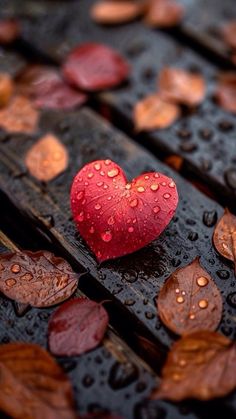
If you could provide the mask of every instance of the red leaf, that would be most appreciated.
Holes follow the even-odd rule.
[[[110,88],[118,85],[128,77],[129,71],[129,66],[125,60],[114,50],[102,44],[88,43],[75,48],[69,55],[64,63],[63,70],[65,78],[71,83],[82,89],[82,90],[93,91]]]
[[[19,419],[76,419],[76,414],[74,410],[73,394],[71,384],[63,371],[55,361],[45,350],[34,344],[20,343],[11,343],[0,346],[0,369],[1,373],[0,388],[0,410],[4,412],[11,417]]]
[[[175,343],[168,355],[166,363],[162,371],[162,381],[160,387],[155,390],[152,395],[152,399],[168,399],[174,401],[179,401],[189,398],[195,398],[201,400],[209,400],[218,397],[222,397],[228,394],[236,388],[236,376],[235,372],[236,356],[236,344],[218,333],[206,331],[200,331],[185,336]]]
[[[14,19],[3,19],[5,20],[0,20],[0,44],[9,44],[16,40],[18,37],[20,33],[20,27],[19,22]]]
[[[221,319],[223,306],[221,294],[217,287],[208,273],[201,266],[197,257],[192,263],[182,268],[177,269],[168,279],[163,286],[159,294],[157,302],[159,315],[164,324],[173,331],[178,334],[184,334],[204,329],[213,331],[217,328]]]
[[[48,331],[49,335],[49,346],[50,350],[54,355],[67,356],[79,355],[97,347],[103,338],[107,328],[109,319],[106,311],[102,305],[90,300],[83,298],[78,298],[65,303],[56,310],[50,318]]]
[[[53,68],[45,66],[39,66],[35,65],[27,68],[18,79],[18,91],[23,94],[28,95],[34,100],[34,104],[39,108],[64,109],[70,109],[82,105],[87,100],[87,96],[83,93],[76,90],[67,84],[62,78],[59,72]]]
[[[158,237],[169,223],[175,212],[178,202],[178,196],[176,186],[173,180],[160,173],[155,172],[143,174],[128,183],[124,173],[117,164],[109,160],[102,160],[89,163],[80,170],[74,179],[71,192],[71,202],[72,212],[78,229],[81,235],[95,254],[99,262],[128,254],[140,249]]]
[[[36,307],[45,307],[54,305],[59,303],[70,297],[77,287],[78,283],[78,276],[73,272],[71,267],[64,259],[56,257],[52,253],[45,251],[31,252],[25,250],[24,252],[10,253],[0,255],[0,291],[9,298],[21,303],[30,305]]]

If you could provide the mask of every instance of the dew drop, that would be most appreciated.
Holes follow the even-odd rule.
[[[190,314],[189,317],[192,321],[193,320],[195,319],[195,315],[194,314]]]
[[[141,186],[140,185],[137,189],[137,191],[141,193],[145,191],[145,188]]]
[[[203,299],[204,300],[200,300],[198,303],[199,307],[202,309],[204,309],[208,307],[208,301]]]
[[[111,161],[112,160],[106,159],[105,161],[105,165],[108,165],[106,166],[110,165]]]
[[[176,299],[176,301],[180,304],[184,302],[184,300],[183,296],[178,296]]]
[[[155,173],[154,176],[155,178],[159,178],[160,177],[158,173]]]
[[[101,169],[101,165],[98,163],[97,162],[94,166],[95,170],[99,171]]]
[[[103,183],[102,181],[98,182],[97,181],[97,186],[100,187],[104,184]]]
[[[85,192],[81,191],[77,194],[77,197],[76,195],[77,200],[81,200],[84,196],[84,193]]]
[[[171,188],[174,188],[175,186],[175,185],[174,181],[171,181],[168,186]]]
[[[160,211],[160,207],[157,206],[153,208],[153,212],[156,214]]]
[[[111,170],[110,171],[109,170],[107,174],[108,176],[108,177],[112,178],[118,175],[119,173],[119,172],[118,168],[115,168]]]
[[[83,211],[81,212],[80,212],[78,216],[77,215],[76,219],[78,222],[82,222],[84,219],[84,215]]]
[[[95,230],[93,226],[91,226],[89,230],[90,233],[93,234]]]
[[[136,199],[134,199],[130,201],[130,206],[133,208],[137,206],[138,204],[138,200]]]
[[[161,184],[162,186],[166,186],[166,182],[162,182]]]
[[[128,228],[128,232],[131,233],[135,230],[134,229],[132,226]]]
[[[92,173],[90,173],[86,176],[90,179],[95,175],[91,172]]]
[[[197,278],[197,282],[198,286],[203,287],[207,285],[208,283],[209,282],[207,278],[202,276],[202,277]]]
[[[109,201],[113,198],[110,196],[106,199]]]
[[[113,225],[115,222],[115,220],[113,216],[110,216],[107,222],[108,222],[109,225]]]
[[[105,174],[104,170],[103,172],[102,170],[100,173],[101,176],[104,176]]]
[[[110,242],[112,238],[112,235],[110,231],[107,231],[101,234],[102,241],[103,240],[105,242]]]
[[[101,209],[101,205],[98,203],[97,203],[94,208],[97,210]]]
[[[152,191],[154,191],[158,190],[159,186],[158,184],[152,184],[150,187]]]
[[[179,364],[181,367],[186,366],[187,362],[185,359],[180,359]]]
[[[149,176],[147,174],[144,178],[146,179],[144,180],[148,180],[149,178]]]
[[[134,224],[138,221],[137,220],[135,217],[133,220],[133,224]]]
[[[8,287],[11,287],[15,285],[16,284],[16,280],[12,278],[8,279],[5,281],[5,282]]]
[[[166,199],[168,199],[172,196],[168,193],[166,193],[162,196]]]
[[[176,295],[177,293],[178,295],[180,291],[177,287],[175,290]]]
[[[14,264],[13,266],[12,264],[11,271],[14,273],[19,273],[21,270],[21,268],[19,264]]]
[[[126,184],[125,188],[128,190],[132,189],[131,188],[131,184]]]
[[[103,188],[106,189],[108,188],[108,185],[104,184]]]

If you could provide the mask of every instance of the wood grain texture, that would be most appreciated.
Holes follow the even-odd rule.
[[[90,20],[89,9],[95,0],[82,0],[78,2],[72,2],[69,8],[62,0],[60,9],[50,1],[44,2],[39,12],[32,14],[34,9],[22,16],[23,39],[58,63],[62,61],[72,47],[83,42],[92,41],[108,44],[122,53],[129,61],[132,69],[129,82],[118,89],[104,93],[98,97],[98,111],[109,113],[115,124],[125,128],[130,135],[135,135],[132,119],[134,105],[141,99],[157,90],[157,73],[165,66],[179,67],[188,70],[199,71],[205,78],[208,86],[205,100],[198,108],[191,111],[185,111],[183,117],[169,128],[135,137],[146,146],[151,147],[157,154],[163,151],[168,154],[177,154],[182,156],[187,167],[192,171],[205,183],[230,204],[233,204],[236,196],[236,170],[235,166],[236,158],[235,140],[236,130],[236,117],[218,107],[213,98],[217,75],[220,69],[210,63],[199,55],[166,34],[146,28],[143,23],[139,21],[116,27],[105,27],[97,25]],[[188,2],[187,8],[196,7],[190,14],[191,18],[195,19],[206,11],[206,16],[210,14],[214,16],[214,12],[208,13],[207,7],[212,5],[213,1],[209,0],[201,7],[196,6],[197,2],[192,0]],[[217,1],[216,13],[219,19],[219,11],[221,2]],[[204,22],[203,17],[199,17],[199,21]],[[199,29],[199,33],[204,33],[203,29]]]

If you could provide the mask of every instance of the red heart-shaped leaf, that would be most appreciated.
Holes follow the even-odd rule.
[[[66,60],[63,67],[64,76],[69,82],[83,90],[94,91],[110,88],[118,85],[128,77],[129,71],[129,66],[122,56],[112,49],[102,44],[88,43],[75,48],[69,55]]]
[[[101,160],[89,163],[80,170],[74,179],[71,191],[71,203],[72,211],[78,230],[96,256],[99,262],[119,257],[133,252],[143,247],[158,237],[169,223],[176,209],[178,202],[178,195],[176,186],[173,180],[162,174],[154,172],[142,174],[135,179],[128,183],[124,173],[118,165],[110,160]]]
[[[51,317],[49,323],[49,344],[50,350],[54,355],[65,356],[79,355],[97,347],[102,340],[107,329],[109,320],[107,312],[102,305],[93,301],[83,298],[76,298],[65,303],[56,310]]]

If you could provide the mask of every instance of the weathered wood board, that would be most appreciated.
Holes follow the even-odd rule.
[[[216,85],[216,77],[220,70],[192,50],[182,45],[166,34],[146,28],[140,21],[116,27],[103,27],[95,24],[90,20],[89,9],[95,0],[81,0],[77,2],[72,2],[68,8],[63,1],[61,7],[51,6],[47,10],[47,2],[43,4],[40,12],[33,17],[29,14],[22,17],[23,38],[36,48],[56,61],[61,62],[72,47],[85,41],[94,41],[109,44],[126,56],[132,67],[130,81],[118,89],[102,94],[98,100],[104,112],[104,105],[108,106],[106,112],[112,110],[113,122],[126,130],[130,135],[134,135],[132,116],[135,103],[146,95],[157,91],[157,73],[165,66],[181,67],[187,70],[199,71],[206,79],[208,88],[206,97],[201,106],[188,112],[170,128],[141,135],[136,138],[146,146],[151,147],[157,154],[161,151],[170,154],[176,153],[182,156],[187,166],[205,183],[229,204],[233,205],[236,195],[236,150],[235,146],[236,124],[236,117],[221,109],[215,102],[213,98]],[[194,17],[198,14],[192,13]]]

